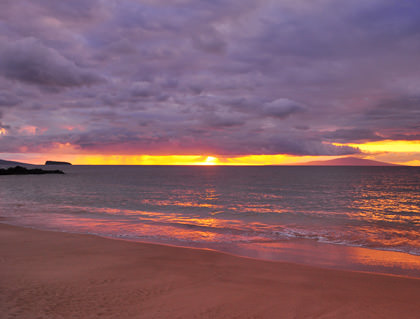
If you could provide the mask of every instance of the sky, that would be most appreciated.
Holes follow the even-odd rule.
[[[0,5],[0,158],[38,163],[48,160],[66,160],[78,164],[282,164],[319,159],[353,156],[409,165],[420,165],[420,2],[407,0],[274,0],[77,0],[67,1],[45,0],[1,0]]]

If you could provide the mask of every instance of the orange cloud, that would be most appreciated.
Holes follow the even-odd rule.
[[[41,128],[36,126],[29,126],[31,125],[22,127],[19,129],[19,133],[23,135],[36,135],[41,134],[47,131],[49,129],[45,128]]]

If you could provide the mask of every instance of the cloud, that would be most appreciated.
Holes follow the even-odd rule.
[[[0,103],[3,121],[13,128],[32,126],[49,128],[41,136],[23,137],[9,129],[8,141],[2,137],[2,149],[44,150],[56,143],[69,142],[86,152],[116,152],[134,154],[182,153],[249,154],[339,155],[358,153],[358,149],[333,146],[332,142],[350,143],[391,139],[416,139],[420,136],[418,87],[420,82],[420,68],[419,63],[420,3],[404,1],[348,1],[344,3],[331,0],[303,1],[213,0],[151,0],[91,1],[18,0],[0,2]],[[78,126],[78,130],[68,131],[68,126]]]
[[[213,29],[210,29],[205,31],[194,34],[192,38],[193,45],[198,49],[208,53],[216,53],[216,54],[225,52],[227,45],[222,36]]]
[[[4,92],[0,92],[0,107],[10,107],[15,106],[22,102],[22,100],[11,94]]]
[[[236,114],[223,113],[221,114],[216,112],[212,113],[210,112],[208,113],[204,113],[203,116],[203,122],[210,128],[217,129],[224,128],[237,127],[245,124],[245,120]]]
[[[285,98],[281,98],[265,104],[262,108],[262,114],[283,119],[292,115],[293,114],[304,112],[305,108],[297,102]]]
[[[55,49],[46,47],[39,41],[34,38],[26,38],[14,42],[3,48],[0,53],[0,74],[10,79],[20,81],[25,83],[56,88],[73,87],[96,84],[104,81],[104,79],[95,73],[79,66],[62,55]]]
[[[359,142],[370,141],[383,140],[384,138],[380,136],[376,133],[368,129],[364,129],[354,128],[352,129],[338,129],[334,131],[329,131],[322,134],[323,137],[334,142],[344,143],[353,142]]]
[[[404,140],[409,140],[416,139],[420,134],[420,98],[415,96],[401,96],[393,98],[381,100],[368,108],[362,113],[347,123],[353,125],[355,129],[349,130],[338,130],[335,134],[348,136],[336,136],[337,138],[352,141],[358,141],[362,139],[366,141],[371,141],[387,139]],[[375,128],[375,133],[373,133],[371,128]],[[327,137],[334,137],[334,134]]]
[[[258,142],[258,139],[252,138],[247,141],[249,143],[255,143],[251,149],[260,149],[256,154],[286,154],[300,156],[306,155],[319,156],[335,156],[356,154],[360,153],[360,150],[356,148],[345,146],[337,146],[324,142],[321,140],[313,137],[309,138],[295,134],[286,134],[282,135],[267,136],[267,143],[262,144]]]
[[[131,88],[131,95],[134,97],[148,97],[156,95],[158,91],[158,88],[152,83],[143,81],[141,82],[134,82]]]
[[[10,126],[5,124],[1,122],[0,123],[0,128],[8,129],[12,128]],[[0,117],[1,119],[1,115],[0,113]]]
[[[388,124],[401,126],[410,122],[416,121],[416,117],[418,119],[420,115],[420,97],[414,96],[401,96],[397,98],[388,99],[384,100],[379,103],[373,108],[369,109],[365,114],[366,120],[373,121],[380,121],[384,124]]]

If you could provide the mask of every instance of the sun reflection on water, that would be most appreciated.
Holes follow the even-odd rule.
[[[248,169],[212,167],[176,168],[114,168],[118,171],[110,178],[98,169],[97,175],[91,175],[87,178],[70,174],[59,184],[37,185],[35,180],[28,184],[34,191],[22,192],[23,186],[13,180],[4,187],[0,187],[1,205],[10,205],[5,211],[22,224],[79,232],[85,232],[120,238],[220,249],[231,252],[242,249],[244,255],[254,254],[264,256],[288,254],[293,255],[292,247],[295,242],[310,242],[319,249],[325,245],[333,244],[326,254],[337,254],[323,259],[333,258],[338,263],[339,254],[343,254],[340,258],[351,263],[366,264],[380,264],[384,267],[391,267],[391,263],[409,263],[420,269],[416,260],[420,259],[420,173],[412,170],[408,172],[393,170],[341,168],[298,168],[268,168]],[[317,257],[315,252],[307,251],[307,261]],[[39,202],[40,189],[43,193],[44,202]],[[7,204],[10,199],[23,206]],[[392,254],[392,250],[409,254]],[[296,246],[302,254],[305,248]],[[369,248],[364,250],[355,246]],[[387,265],[385,258],[390,258]]]

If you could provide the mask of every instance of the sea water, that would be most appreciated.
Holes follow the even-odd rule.
[[[0,215],[6,223],[42,229],[94,234],[110,237],[191,247],[209,248],[251,257],[300,262],[324,266],[363,270],[378,269],[383,272],[420,276],[420,167],[322,167],[286,166],[242,167],[214,166],[60,166],[66,175],[0,176]]]

